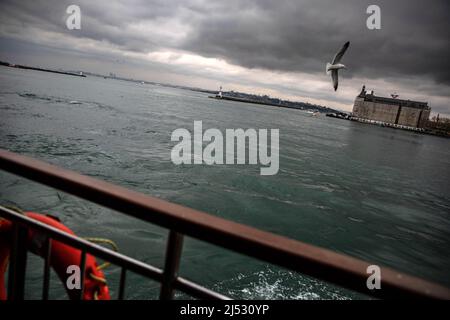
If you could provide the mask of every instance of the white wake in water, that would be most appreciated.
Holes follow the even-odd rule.
[[[213,289],[218,291],[231,297],[231,298],[255,300],[339,300],[358,299],[357,295],[346,290],[341,289],[329,284],[293,272],[282,270],[275,270],[267,267],[263,270],[248,274],[240,274],[234,278],[222,281],[216,284]]]

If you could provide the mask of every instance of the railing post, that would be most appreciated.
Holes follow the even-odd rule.
[[[78,299],[83,301],[85,285],[86,269],[86,252],[84,249],[80,251],[80,281],[81,287],[79,291]]]
[[[25,276],[26,271],[27,253],[27,237],[28,229],[16,223],[14,226],[13,241],[13,245],[11,253],[11,258],[9,267],[8,282],[8,299],[15,301],[24,300]]]
[[[169,237],[167,245],[164,270],[162,282],[161,286],[160,297],[161,300],[168,300],[173,299],[174,291],[173,287],[173,283],[177,276],[179,267],[182,250],[183,242],[183,235],[171,230],[169,234]]]
[[[48,237],[47,238],[44,247],[45,253],[44,260],[45,258],[44,269],[43,289],[42,294],[42,300],[48,300],[49,291],[50,275],[50,271],[52,244],[52,239]]]
[[[123,300],[124,298],[125,290],[126,276],[127,268],[126,270],[123,266],[121,269],[120,280],[118,296],[118,300]]]

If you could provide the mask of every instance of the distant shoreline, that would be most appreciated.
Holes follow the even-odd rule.
[[[235,97],[227,96],[222,96],[221,98],[214,96],[208,96],[208,98],[220,100],[226,100],[240,102],[254,104],[265,105],[279,107],[292,109],[303,110],[305,111],[307,109],[303,109],[295,107],[285,105],[281,104],[276,104],[268,102],[265,102],[248,99]]]
[[[66,75],[81,77],[86,77],[86,75],[62,71],[53,70],[49,69],[34,67],[22,65],[12,64],[10,64],[6,62],[0,62],[0,65],[7,67],[14,68],[29,70],[34,70],[38,71],[54,73]]]
[[[208,96],[208,98],[220,100],[226,100],[238,102],[254,104],[271,106],[283,108],[293,109],[307,111],[316,111],[322,113],[333,112],[337,112],[339,111],[333,109],[321,106],[312,105],[308,108],[307,106],[306,108],[301,106],[297,107],[292,105],[287,105],[282,102],[283,103],[278,103],[280,104],[263,101],[254,100],[240,97],[229,96],[227,95],[222,95],[222,97],[214,96]]]

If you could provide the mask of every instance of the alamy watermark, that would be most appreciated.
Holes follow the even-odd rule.
[[[77,290],[81,289],[81,270],[79,266],[75,265],[69,265],[66,270],[66,273],[68,276],[66,280],[66,285],[67,289],[72,290],[77,289]]]
[[[66,18],[66,27],[70,30],[75,30],[73,29],[80,30],[81,28],[81,10],[79,6],[77,5],[72,5],[74,4],[67,6],[66,13],[70,15]]]
[[[68,276],[66,280],[66,286],[68,290],[81,289],[81,271],[79,266],[75,265],[69,265],[66,270],[66,273]],[[366,285],[369,290],[377,290],[381,289],[381,268],[377,265],[369,265],[366,270],[366,272],[369,276],[366,281]]]
[[[81,10],[80,6],[74,4],[70,4],[66,9],[66,13],[70,15],[66,19],[66,27],[70,30],[81,30]],[[369,5],[366,10],[366,13],[370,15],[366,21],[366,25],[369,30],[381,30],[381,8],[377,5]]]
[[[279,167],[279,129],[232,129],[225,129],[225,137],[220,130],[215,128],[210,128],[203,132],[202,121],[194,121],[194,127],[193,134],[188,130],[184,128],[179,128],[173,131],[171,137],[171,141],[179,142],[171,149],[171,159],[173,163],[177,165],[184,164],[205,164],[209,165],[218,164],[240,164],[261,165],[260,172],[261,175],[274,175],[278,173]],[[204,148],[204,142],[208,143]],[[269,144],[270,146],[270,155],[269,152]]]
[[[366,25],[369,30],[377,30],[381,29],[381,10],[379,6],[377,5],[369,5],[367,8],[366,13],[371,15],[367,18],[366,23]]]
[[[369,265],[367,268],[366,273],[370,275],[366,281],[366,285],[369,290],[380,289],[381,289],[381,270],[379,266],[377,265]]]

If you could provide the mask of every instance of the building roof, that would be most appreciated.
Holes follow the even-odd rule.
[[[378,103],[395,105],[397,106],[414,108],[421,109],[425,109],[427,110],[431,108],[428,106],[428,102],[423,102],[411,100],[405,100],[393,98],[377,96],[373,94],[373,90],[370,94],[365,90],[365,86],[363,86],[362,90],[358,97],[363,98],[364,98],[364,101],[368,101]]]

